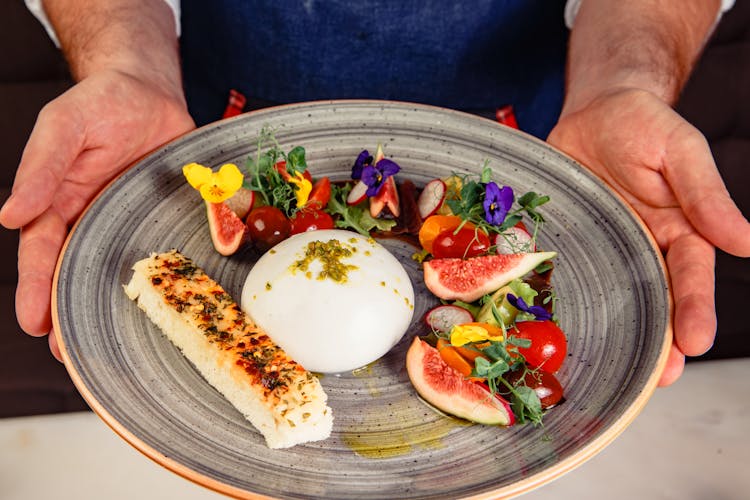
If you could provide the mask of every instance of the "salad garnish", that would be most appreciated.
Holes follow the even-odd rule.
[[[425,341],[437,349],[442,360],[466,380],[484,387],[488,398],[500,398],[519,423],[541,424],[543,412],[561,401],[562,388],[554,375],[566,356],[567,340],[558,326],[555,312],[556,296],[549,282],[554,252],[537,251],[537,239],[545,219],[539,209],[551,199],[532,190],[517,197],[512,187],[492,180],[493,170],[485,160],[479,175],[454,174],[446,178],[430,180],[420,191],[409,180],[397,183],[396,177],[403,169],[392,159],[386,158],[381,145],[373,156],[364,148],[353,161],[350,181],[331,182],[326,176],[315,180],[308,170],[305,149],[299,145],[285,151],[276,140],[272,130],[264,126],[257,139],[257,152],[246,160],[246,176],[233,164],[225,164],[216,172],[195,162],[182,167],[186,178],[208,203],[229,205],[235,195],[243,194],[248,215],[237,215],[236,210],[209,211],[209,216],[228,213],[240,217],[230,225],[214,221],[213,227],[245,230],[252,244],[263,251],[296,232],[334,228],[349,229],[366,236],[405,234],[420,241],[413,258],[424,267],[426,287],[442,301],[424,317],[431,330]],[[299,262],[299,269],[305,272],[305,262]],[[442,411],[452,410],[435,404]]]

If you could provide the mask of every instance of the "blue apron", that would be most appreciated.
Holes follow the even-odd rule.
[[[508,104],[513,105],[520,128],[544,139],[558,118],[563,98],[564,67],[568,33],[563,20],[564,0],[476,0],[463,2],[384,0],[244,0],[182,0],[182,53],[186,93],[191,113],[200,125],[221,118],[231,88],[241,91],[255,106],[323,99],[352,98],[390,99],[438,105],[482,114]]]

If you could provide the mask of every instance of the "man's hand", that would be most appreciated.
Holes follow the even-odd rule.
[[[548,138],[549,142],[571,155],[607,182],[631,204],[649,227],[665,256],[671,282],[674,301],[674,341],[667,365],[660,382],[661,386],[671,384],[682,372],[685,356],[701,355],[712,346],[716,328],[714,293],[714,246],[738,256],[750,257],[750,225],[731,199],[717,170],[707,143],[700,132],[684,120],[661,99],[644,90],[619,89],[592,100],[589,104],[563,116]]]
[[[10,197],[0,211],[0,223],[7,228],[21,228],[18,264],[19,279],[16,294],[16,311],[20,326],[30,335],[41,336],[51,331],[50,303],[52,280],[56,262],[69,228],[96,194],[112,179],[137,159],[158,146],[195,127],[181,95],[172,95],[156,85],[132,75],[112,70],[106,70],[87,77],[67,92],[48,104],[41,112],[23,154]],[[52,334],[49,344],[55,357],[61,358]]]

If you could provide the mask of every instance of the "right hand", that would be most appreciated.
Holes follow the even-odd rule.
[[[42,109],[24,151],[10,196],[0,211],[0,224],[10,229],[21,229],[18,256],[18,283],[15,302],[18,321],[23,330],[34,337],[51,333],[51,303],[52,281],[57,259],[70,227],[97,193],[111,180],[136,160],[165,142],[194,128],[194,123],[188,113],[182,94],[177,95],[134,75],[108,70],[86,78]],[[60,360],[60,354],[54,336],[49,335],[51,352]]]

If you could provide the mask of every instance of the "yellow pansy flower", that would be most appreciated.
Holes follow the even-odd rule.
[[[451,330],[450,335],[450,343],[455,346],[462,346],[469,343],[491,341],[503,341],[503,335],[491,335],[488,329],[476,324],[467,324],[465,325],[454,325]]]
[[[220,203],[231,197],[238,190],[242,187],[244,177],[237,166],[233,164],[226,164],[222,165],[218,172],[214,172],[209,168],[197,163],[191,163],[183,166],[183,173],[190,185],[195,189],[199,190],[203,199],[212,203]]]
[[[300,208],[304,206],[307,202],[312,189],[312,183],[299,172],[295,172],[295,175],[289,179],[289,182],[296,186],[295,195],[297,203],[296,207]]]

